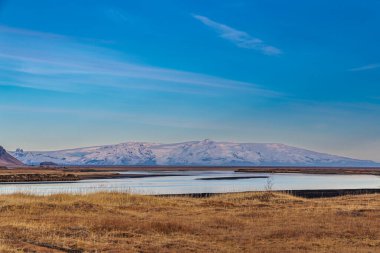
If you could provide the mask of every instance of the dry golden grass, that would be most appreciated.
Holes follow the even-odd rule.
[[[86,195],[57,195],[41,197],[17,194],[8,196],[0,195],[0,252],[182,252],[323,252],[380,252],[380,195],[347,196],[338,198],[306,200],[283,194],[257,193],[245,193],[221,195],[200,199],[181,197],[159,197],[112,193],[99,193]]]

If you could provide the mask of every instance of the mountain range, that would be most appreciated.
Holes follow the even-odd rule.
[[[109,145],[53,151],[24,151],[20,149],[10,153],[19,160],[28,165],[37,165],[43,162],[48,162],[63,165],[92,165],[96,166],[107,165],[162,165],[185,166],[354,166],[380,166],[378,163],[367,160],[361,160],[316,152],[282,144],[268,143],[247,143],[217,142],[207,139],[200,141],[191,141],[187,142],[170,144],[139,142],[129,142],[113,145]]]
[[[1,145],[0,148],[0,166],[20,166],[24,164],[9,154],[7,152]]]

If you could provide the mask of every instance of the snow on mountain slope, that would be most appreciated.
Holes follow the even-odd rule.
[[[21,148],[10,154],[26,164],[33,165],[43,162],[51,162],[62,165],[198,165],[211,166],[256,165],[303,166],[380,166],[376,162],[354,159],[326,154],[311,151],[282,144],[269,144],[216,142],[208,140],[171,144],[148,143],[142,142],[129,142],[120,144],[56,151],[36,152],[38,151],[24,152]]]

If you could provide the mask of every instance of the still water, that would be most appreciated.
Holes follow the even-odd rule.
[[[334,189],[351,189],[380,188],[380,177],[371,175],[324,175],[302,174],[287,174],[241,173],[230,171],[202,171],[168,172],[163,171],[147,172],[135,171],[137,172],[119,172],[122,174],[165,174],[165,176],[138,178],[130,178],[108,179],[85,180],[73,182],[25,183],[0,184],[0,194],[23,193],[42,195],[46,195],[58,193],[71,193],[82,194],[101,191],[128,192],[142,194],[176,194],[199,193],[221,193],[228,192],[259,191],[264,190],[269,184],[273,190]],[[265,178],[258,178],[227,180],[197,180],[201,178],[232,177],[237,177],[239,176],[269,176],[269,179]]]

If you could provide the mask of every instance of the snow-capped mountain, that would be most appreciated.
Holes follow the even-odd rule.
[[[24,152],[21,148],[11,153],[15,157],[26,164],[32,165],[36,165],[42,162],[50,162],[62,165],[181,165],[188,166],[192,165],[213,166],[237,166],[241,165],[290,166],[380,166],[380,165],[372,161],[354,159],[315,152],[282,144],[243,143],[221,142],[216,142],[208,140],[169,144],[152,143],[140,142],[130,142],[113,145],[109,145],[65,150],[40,152],[36,151]]]

